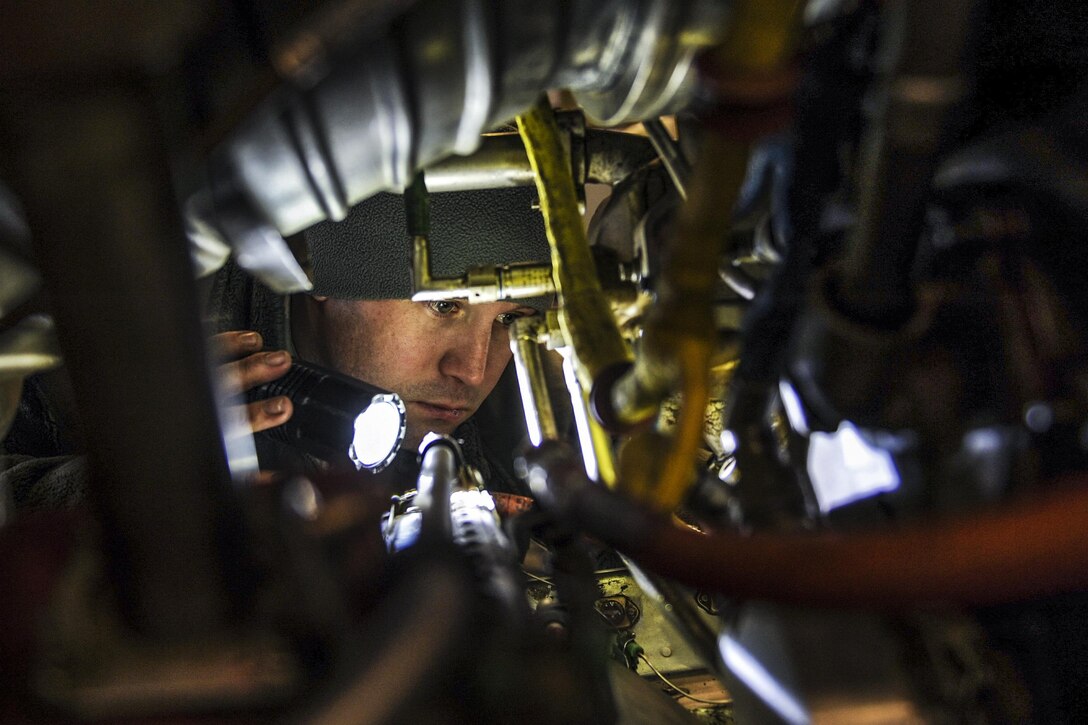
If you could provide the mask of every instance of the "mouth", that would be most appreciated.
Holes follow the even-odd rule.
[[[439,420],[450,423],[458,423],[468,416],[468,409],[460,406],[429,402],[419,401],[413,401],[407,404],[416,407],[423,413],[426,418]]]

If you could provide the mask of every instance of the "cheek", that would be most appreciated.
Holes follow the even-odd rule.
[[[426,379],[427,365],[435,347],[433,337],[420,335],[411,326],[395,323],[383,317],[372,318],[364,316],[355,320],[357,333],[344,364],[350,374],[383,388],[404,395],[414,382]]]
[[[488,358],[488,372],[489,376],[493,381],[497,381],[499,377],[513,356],[510,347],[508,331],[504,328],[499,332],[493,334],[489,349]]]
[[[382,359],[378,352],[382,347],[380,339],[373,334],[366,334],[368,327],[365,316],[345,307],[330,308],[325,334],[330,353],[332,366],[339,371],[381,386],[381,381],[374,379],[376,374],[375,365]]]

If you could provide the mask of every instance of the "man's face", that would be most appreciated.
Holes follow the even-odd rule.
[[[472,415],[493,389],[511,356],[507,328],[515,318],[533,313],[533,309],[506,302],[470,305],[463,301],[415,302],[404,300],[340,300],[329,298],[307,298],[306,329],[297,342],[301,354],[329,367],[400,395],[406,405],[408,424],[405,446],[416,447],[428,431],[448,434]]]

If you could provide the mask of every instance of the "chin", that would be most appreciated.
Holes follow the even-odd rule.
[[[418,449],[424,437],[429,433],[434,433],[440,435],[451,435],[457,426],[438,424],[430,425],[424,424],[417,427],[409,426],[403,443],[402,448],[406,449],[410,448],[414,450]]]

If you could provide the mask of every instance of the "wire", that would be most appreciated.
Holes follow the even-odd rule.
[[[522,573],[534,580],[548,585],[549,586],[554,588],[555,586],[551,581],[542,577],[536,575],[522,568]]]
[[[682,199],[687,200],[687,186],[691,176],[691,167],[681,151],[678,142],[674,140],[660,119],[647,119],[642,123],[653,146],[658,154],[678,193]]]
[[[643,653],[638,656],[653,672],[658,677],[668,686],[682,695],[682,696],[697,702],[713,705],[732,705],[733,699],[719,700],[713,700],[701,698],[690,694],[673,683],[660,672]]]

